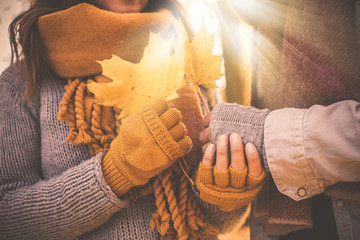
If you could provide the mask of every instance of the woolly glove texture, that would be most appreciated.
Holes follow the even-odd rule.
[[[247,167],[244,170],[238,171],[231,167],[225,171],[220,171],[215,167],[211,166],[211,168],[200,163],[196,179],[196,184],[200,194],[200,198],[207,202],[218,206],[221,210],[230,211],[250,204],[261,188],[261,183],[265,176],[265,172],[263,170],[260,176],[254,177],[249,173]]]
[[[105,179],[114,192],[119,196],[121,196],[134,186],[143,185],[147,183],[149,179],[166,169],[171,165],[179,158],[190,151],[192,144],[191,139],[186,135],[187,131],[185,125],[181,122],[181,115],[179,111],[174,108],[169,108],[169,106],[164,100],[158,100],[150,106],[144,107],[137,113],[125,120],[120,130],[118,135],[111,144],[109,152],[104,157],[102,164]]]
[[[262,110],[252,107],[244,106],[236,104],[221,103],[216,105],[212,111],[211,121],[209,126],[210,128],[210,142],[216,145],[217,139],[220,135],[225,135],[229,136],[230,134],[235,132],[240,134],[244,145],[249,142],[253,143],[256,147],[259,153],[261,159],[264,165],[264,167],[268,172],[268,166],[266,158],[264,142],[264,126],[267,115],[271,112],[267,109]]]

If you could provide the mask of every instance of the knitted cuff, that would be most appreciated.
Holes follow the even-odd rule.
[[[247,205],[251,203],[254,198],[261,188],[261,184],[254,186],[250,187],[248,186],[243,189],[236,189],[232,187],[221,188],[221,187],[214,185],[206,184],[199,182],[196,184],[200,194],[200,198],[209,203],[216,205],[221,209],[225,211],[230,211]]]
[[[267,166],[267,162],[266,158],[264,142],[264,128],[265,120],[270,111],[267,109],[260,110],[253,107],[249,107],[236,104],[222,103],[216,105],[213,110],[211,119],[210,124],[210,142],[216,144],[217,142],[217,138],[221,135],[225,135],[229,136],[230,134],[235,132],[240,134],[244,145],[249,142],[253,143],[256,147],[259,153],[261,159],[264,165]]]
[[[213,184],[214,180],[213,173],[213,167],[211,166],[209,167],[202,164],[204,163],[200,162],[199,169],[198,168],[197,178],[199,178],[199,181],[204,183],[207,184]]]
[[[251,186],[256,186],[260,184],[263,180],[265,177],[265,173],[263,170],[262,172],[259,176],[255,177],[250,174],[247,175],[246,181],[246,185]]]
[[[158,116],[159,113],[154,108],[150,107],[144,107],[141,111],[142,116],[145,122],[147,127],[150,131],[155,140],[159,146],[169,158],[171,160],[175,160],[181,157],[191,149],[192,146],[190,141],[184,141],[184,145],[182,142],[178,144],[172,137],[163,123]],[[153,105],[155,106],[162,105],[166,103],[162,101],[159,101]]]
[[[225,211],[230,211],[244,206],[250,204],[260,189],[262,184],[261,184],[265,176],[264,170],[261,175],[257,177],[254,177],[249,174],[247,167],[244,170],[238,171],[231,167],[225,171],[218,171],[214,166],[209,167],[205,166],[201,163],[200,163],[196,179],[196,185],[200,193],[200,197],[206,202],[216,205],[221,209]]]
[[[226,171],[221,171],[216,168],[214,168],[214,181],[215,185],[219,186],[220,187],[225,187],[229,186],[230,182],[230,176],[228,168]]]
[[[104,156],[101,166],[102,164],[102,169],[105,180],[110,187],[117,196],[120,197],[126,193],[132,188],[135,186],[123,176],[123,175],[117,168],[113,162],[111,157],[108,155],[112,153],[108,153]]]
[[[244,169],[240,171],[236,170],[231,167],[230,168],[230,182],[231,186],[235,187],[236,188],[240,188],[244,187],[247,175],[247,167]]]

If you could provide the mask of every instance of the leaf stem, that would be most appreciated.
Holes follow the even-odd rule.
[[[203,97],[201,93],[202,92],[198,92],[199,97],[201,101],[201,102],[203,105],[205,109],[206,115],[209,114],[209,110],[206,103],[205,102]]]
[[[185,170],[182,164],[181,159],[182,159],[185,164],[187,165],[185,160],[183,157],[180,159],[179,157],[178,162],[179,164],[182,170],[182,171],[192,185],[196,185],[194,183]]]

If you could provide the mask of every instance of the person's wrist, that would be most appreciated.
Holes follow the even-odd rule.
[[[126,193],[132,188],[134,187],[134,184],[130,181],[119,171],[118,167],[114,164],[114,160],[116,161],[113,156],[112,158],[112,153],[110,150],[104,157],[101,164],[102,168],[103,175],[105,180],[110,187],[117,196],[120,197]]]

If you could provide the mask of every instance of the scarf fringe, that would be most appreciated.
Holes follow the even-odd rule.
[[[210,235],[216,235],[220,230],[207,222],[199,207],[195,198],[188,179],[180,166],[176,165],[159,175],[153,178],[148,184],[134,188],[127,194],[130,200],[135,201],[139,198],[144,197],[154,197],[157,210],[153,213],[150,224],[152,230],[157,230],[163,240],[170,239],[178,239],[182,240],[191,239],[205,239]],[[92,95],[88,90],[85,83],[90,83],[95,81],[91,78],[75,79],[68,79],[68,83],[65,87],[65,93],[60,105],[58,116],[59,121],[63,121],[67,123],[70,129],[67,139],[71,144],[82,145],[88,145],[91,155],[96,155],[99,151],[106,152],[109,150],[110,144],[121,127],[121,122],[117,120],[122,110],[98,105],[92,97],[90,120],[86,119],[85,98]],[[105,116],[109,119],[110,115],[115,123],[114,128],[101,119]]]
[[[111,142],[115,137],[115,133],[116,129],[111,129],[109,126],[101,124],[103,113],[110,112],[115,116],[112,109],[98,105],[92,100],[90,108],[91,108],[90,125],[85,118],[85,107],[84,100],[86,95],[89,95],[85,81],[88,83],[95,81],[92,78],[84,79],[75,78],[74,80],[70,79],[65,87],[65,93],[60,105],[58,116],[58,120],[66,122],[69,125],[70,129],[67,139],[71,144],[82,145],[88,145],[92,155],[96,155],[100,151],[106,152],[109,148]]]

